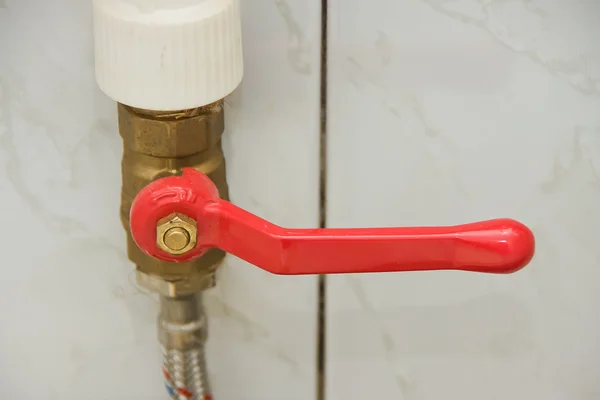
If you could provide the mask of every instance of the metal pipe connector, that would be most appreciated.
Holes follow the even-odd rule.
[[[194,295],[170,297],[161,296],[160,301],[160,312],[158,322],[159,341],[165,347],[176,349],[184,350],[204,343],[207,336],[206,319],[198,298]]]
[[[179,400],[208,400],[213,398],[208,382],[208,374],[205,361],[204,346],[207,336],[207,318],[204,312],[200,295],[190,295],[178,297],[169,297],[161,296],[161,310],[158,320],[158,333],[163,353],[163,373],[167,389],[172,399]]]
[[[119,129],[124,145],[122,164],[122,173],[121,220],[128,233],[128,257],[137,267],[138,282],[141,286],[164,295],[173,296],[190,294],[214,286],[214,273],[225,256],[223,251],[216,249],[212,250],[199,260],[191,262],[174,263],[164,262],[148,256],[140,250],[131,237],[129,226],[129,214],[132,202],[139,191],[152,181],[167,176],[180,174],[183,168],[190,167],[206,173],[216,184],[221,196],[228,197],[225,164],[221,143],[221,138],[224,128],[223,100],[205,106],[188,110],[161,112],[140,109],[118,104]],[[186,247],[192,245],[192,238],[169,230],[173,227],[184,228],[169,220],[159,224],[158,228],[162,246],[177,246],[178,239],[187,239],[186,246],[173,252],[184,251]]]

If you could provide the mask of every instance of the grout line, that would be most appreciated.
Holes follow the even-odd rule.
[[[326,317],[326,275],[318,275],[318,295],[319,299],[318,304],[318,333],[317,356],[317,393],[316,400],[325,400],[326,396]]]
[[[327,130],[328,126],[327,119],[328,86],[327,88],[328,68],[328,49],[327,36],[328,0],[321,0],[322,3],[321,40],[320,100],[320,145],[319,152],[320,172],[319,193],[320,197],[319,202],[319,224],[320,228],[327,228],[327,223],[326,215],[327,197]]]
[[[327,131],[327,116],[328,88],[327,84],[328,70],[328,0],[321,0],[321,49],[320,82],[320,129],[319,158],[320,168],[319,191],[319,225],[322,229],[327,227]],[[327,279],[326,275],[319,275],[318,280],[318,287],[317,356],[317,386],[316,400],[326,400],[326,311]]]

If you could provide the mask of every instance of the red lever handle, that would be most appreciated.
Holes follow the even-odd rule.
[[[533,256],[535,245],[534,236],[526,226],[514,220],[500,219],[450,227],[368,228],[354,229],[286,229],[270,223],[218,197],[217,188],[207,176],[193,169],[184,169],[183,176],[173,176],[154,181],[140,192],[132,204],[130,220],[132,236],[139,247],[149,255],[165,261],[184,262],[198,258],[211,248],[219,248],[272,273],[279,274],[317,274],[438,270],[450,269],[490,273],[512,273],[527,265]],[[173,213],[182,213],[198,222],[196,247],[182,255],[172,255],[157,247],[156,226],[158,221]]]

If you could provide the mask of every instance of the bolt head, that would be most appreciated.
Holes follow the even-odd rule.
[[[184,254],[196,247],[197,239],[197,225],[195,220],[181,213],[172,213],[157,222],[156,232],[157,246],[162,250],[173,255],[179,255]]]

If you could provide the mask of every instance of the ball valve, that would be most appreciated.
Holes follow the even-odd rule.
[[[526,226],[514,220],[500,219],[449,227],[369,228],[349,229],[286,229],[270,223],[220,198],[216,187],[206,175],[193,169],[184,169],[182,176],[172,176],[155,181],[141,190],[132,205],[130,218],[132,236],[139,247],[150,256],[169,262],[186,262],[201,256],[212,248],[218,248],[272,273],[289,275],[436,270],[452,269],[488,273],[512,273],[527,265],[534,253],[535,243],[533,234]]]
[[[215,274],[225,255],[223,251],[215,248],[193,261],[174,264],[150,257],[139,249],[132,238],[129,219],[131,203],[140,190],[155,179],[174,174],[186,167],[204,171],[213,180],[223,198],[228,196],[225,160],[222,149],[222,136],[225,131],[225,114],[224,99],[240,84],[243,74],[242,30],[240,0],[93,0],[96,76],[100,89],[117,102],[119,133],[123,140],[121,206],[121,220],[127,232],[127,256],[135,266],[137,284],[149,291],[158,294],[160,305],[157,327],[163,358],[163,375],[170,398],[177,400],[207,400],[212,398],[204,345],[208,334],[207,319],[202,303],[202,292],[215,285]],[[181,228],[169,231],[167,244],[175,246],[185,237],[186,217],[172,221],[171,225],[179,224]]]

